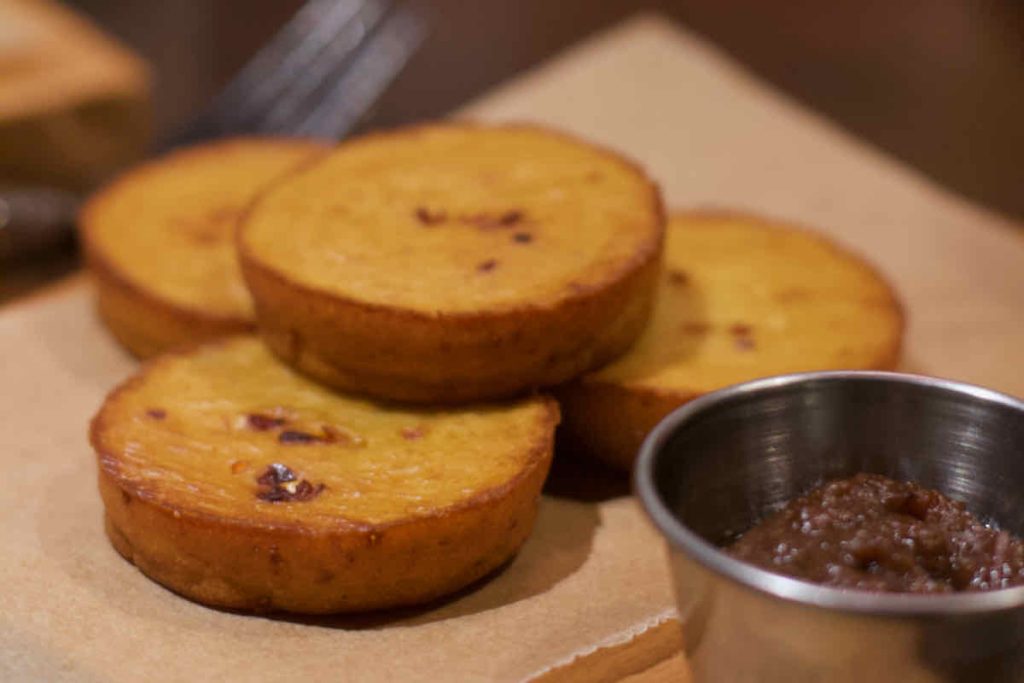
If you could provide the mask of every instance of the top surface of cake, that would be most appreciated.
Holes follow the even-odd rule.
[[[361,303],[429,313],[478,313],[552,304],[606,285],[658,251],[663,230],[658,192],[642,172],[614,154],[539,128],[520,126],[431,125],[368,136],[342,144],[335,151],[264,193],[247,216],[239,239],[247,258],[299,285]]]
[[[547,456],[557,411],[552,399],[532,397],[508,403],[443,410],[392,407],[330,392],[281,365],[254,337],[237,337],[190,352],[163,356],[111,395],[94,422],[92,437],[103,467],[126,490],[170,508],[260,524],[298,523],[308,528],[345,522],[379,524],[433,514],[503,486]]]
[[[847,368],[854,369],[891,368],[898,358],[903,322],[900,306],[891,288],[868,263],[813,233],[761,219],[734,214],[680,214],[670,218],[666,238],[665,270],[655,311],[648,327],[630,353],[586,378],[633,387],[698,394],[757,377],[800,371]]]
[[[81,220],[90,254],[100,267],[114,270],[116,277],[172,305],[211,316],[247,319],[252,317],[252,304],[239,272],[233,238],[238,219],[260,189],[281,174],[310,159],[324,147],[310,141],[258,139],[254,138],[216,142],[178,151],[136,167],[96,194],[86,205]]]

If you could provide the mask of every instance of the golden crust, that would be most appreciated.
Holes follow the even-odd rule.
[[[425,602],[465,586],[506,562],[526,539],[534,519],[538,497],[550,463],[558,405],[543,397],[453,411],[411,411],[331,394],[280,366],[255,340],[243,336],[156,359],[111,394],[91,425],[90,439],[99,456],[99,489],[106,509],[106,529],[114,547],[154,580],[196,601],[223,607],[315,613],[358,611]],[[309,497],[267,501],[268,483],[257,481],[271,462],[287,465],[300,480],[327,486]],[[318,435],[343,434],[343,439],[290,443],[282,435],[295,429]],[[282,422],[254,422],[251,416],[265,413],[270,401]],[[415,433],[395,429],[400,424],[415,424]]]
[[[621,355],[635,339],[649,316],[660,263],[664,217],[659,191],[636,167],[608,152],[592,148],[563,135],[528,126],[485,127],[466,124],[424,126],[373,135],[341,145],[336,152],[266,192],[252,206],[239,233],[240,259],[266,342],[280,357],[309,375],[332,386],[384,398],[419,403],[454,403],[511,396],[530,388],[558,383]],[[529,263],[546,263],[574,250],[559,242],[558,252],[544,242],[547,233],[564,242],[569,229],[551,231],[526,200],[513,207],[498,204],[519,189],[480,200],[478,187],[449,168],[475,198],[472,210],[436,204],[419,214],[420,200],[391,195],[381,233],[399,233],[397,250],[440,254],[431,268],[401,267],[363,255],[370,265],[362,271],[339,270],[335,277],[309,275],[327,259],[309,255],[330,251],[339,261],[348,258],[345,244],[339,246],[329,228],[323,248],[295,243],[293,268],[271,238],[296,242],[296,225],[310,225],[304,219],[275,222],[278,209],[296,206],[286,186],[323,171],[332,160],[353,148],[362,156],[376,144],[417,146],[420,136],[448,136],[473,151],[476,136],[522,135],[527,143],[566,145],[582,157],[598,159],[603,174],[620,176],[629,216],[602,228],[618,248],[580,266],[577,279],[557,277],[534,290],[518,291],[519,283],[531,281]],[[445,264],[460,260],[472,265],[515,263],[522,267],[494,288],[501,292],[490,302],[488,286],[500,278],[485,267],[482,277],[470,267],[464,287],[455,282],[464,275]],[[486,214],[515,217],[515,227],[490,224],[481,229],[468,224]],[[394,291],[381,292],[355,284],[365,277],[398,280]],[[498,259],[484,259],[487,253],[499,253]],[[587,234],[573,237],[586,245]],[[454,302],[468,288],[474,292]]]
[[[119,343],[138,358],[149,358],[167,350],[229,335],[251,331],[256,327],[254,321],[246,317],[220,316],[197,309],[174,305],[127,280],[101,258],[94,258],[88,250],[86,254],[87,265],[93,277],[96,294],[97,311],[101,319]]]
[[[629,470],[646,435],[668,414],[697,395],[689,395],[684,392],[662,391],[644,388],[626,387],[613,383],[582,378],[555,390],[564,418],[558,437],[560,450],[570,451],[574,454],[594,457],[621,470]]]
[[[647,330],[631,351],[619,359],[556,390],[564,415],[559,433],[560,447],[582,452],[625,470],[631,467],[644,437],[663,417],[686,402],[721,387],[769,375],[828,369],[892,370],[899,362],[906,317],[895,291],[870,264],[814,232],[738,212],[704,211],[676,214],[669,219],[664,276],[660,284],[659,301]],[[786,264],[794,259],[800,262],[796,270]]]
[[[146,358],[173,347],[251,330],[255,327],[250,303],[235,262],[233,239],[234,218],[268,181],[316,156],[325,147],[312,141],[259,138],[239,138],[208,143],[176,151],[131,169],[89,198],[78,219],[87,264],[95,279],[99,315],[116,338],[136,356]]]

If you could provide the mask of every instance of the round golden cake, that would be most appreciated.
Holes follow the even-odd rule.
[[[904,321],[901,306],[894,291],[870,264],[814,233],[769,220],[738,214],[704,212],[671,216],[666,236],[665,269],[659,284],[658,301],[649,326],[632,350],[620,359],[561,388],[558,394],[564,412],[560,438],[566,446],[623,468],[630,467],[646,434],[669,412],[693,398],[728,385],[776,374],[833,369],[894,369],[899,360]]]
[[[239,233],[240,257],[262,332],[270,347],[287,362],[331,386],[393,400],[426,403],[451,403],[510,396],[530,388],[558,383],[620,355],[632,344],[648,318],[657,280],[664,225],[659,190],[640,170],[615,154],[537,127],[437,123],[354,139],[264,192],[245,217]]]
[[[239,215],[263,186],[283,173],[308,160],[325,148],[311,141],[255,138],[218,141],[176,151],[131,169],[89,199],[79,218],[87,262],[95,276],[100,316],[120,342],[139,357],[147,357],[178,345],[251,329],[254,325],[252,304],[239,272],[233,238]]]
[[[195,350],[161,356],[110,394],[91,426],[91,441],[99,460],[99,488],[106,511],[106,531],[114,547],[150,578],[185,596],[210,605],[248,610],[323,613],[357,611],[421,603],[455,591],[488,574],[512,557],[529,534],[551,458],[558,407],[546,396],[452,410],[417,410],[386,406],[330,392],[281,364],[255,337],[243,336],[212,342]]]

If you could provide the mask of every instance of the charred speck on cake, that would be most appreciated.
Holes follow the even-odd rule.
[[[524,219],[524,215],[522,211],[516,210],[511,210],[498,214],[494,214],[480,213],[467,215],[460,217],[461,222],[472,225],[484,230],[500,228],[509,228],[520,224]]]
[[[519,224],[523,219],[523,213],[517,210],[513,210],[502,214],[498,221],[501,226],[509,226]]]
[[[886,592],[941,593],[990,590],[1024,585],[1024,540],[979,521],[962,503],[911,482],[900,482],[875,474],[859,474],[847,479],[833,481],[795,499],[742,535],[726,549],[733,556],[773,572],[834,587]]]
[[[363,437],[349,429],[338,425],[328,425],[324,424],[321,428],[323,435],[320,439],[322,442],[332,444],[341,444],[349,446],[366,446],[366,441]]]
[[[280,433],[278,437],[278,442],[282,444],[304,444],[322,441],[320,437],[310,433],[296,430],[285,430]]]
[[[523,244],[532,242],[533,238],[533,234],[526,232],[518,232],[513,235],[513,241],[517,243]]]
[[[257,484],[268,486],[274,486],[283,483],[296,480],[296,475],[288,466],[278,463],[271,463],[267,468],[257,479]]]
[[[689,276],[684,271],[676,269],[667,270],[667,278],[669,283],[678,286],[682,286],[688,284],[689,280]]]
[[[260,500],[271,502],[304,502],[313,499],[327,488],[323,483],[314,485],[305,479],[299,480],[293,471],[285,465],[278,463],[272,463],[256,481],[260,488],[256,495]]]
[[[742,351],[749,351],[754,349],[756,345],[752,336],[753,330],[750,325],[742,323],[736,323],[729,328],[729,332],[733,337],[736,348]]]
[[[435,225],[444,222],[446,219],[446,213],[442,211],[431,212],[428,208],[420,206],[416,208],[414,215],[418,221],[424,225]]]
[[[258,431],[268,431],[284,425],[287,422],[285,418],[259,413],[252,413],[247,415],[246,419],[246,423],[249,428]]]
[[[422,438],[425,432],[422,426],[417,426],[413,427],[402,427],[399,432],[402,438],[406,440],[416,440]]]
[[[166,418],[167,414],[165,410],[160,408],[151,408],[146,411],[147,418],[148,417],[155,420],[162,420]]]
[[[325,485],[321,483],[316,485],[311,484],[308,480],[304,479],[292,486],[288,484],[277,486],[267,490],[260,491],[256,496],[260,499],[271,503],[282,502],[305,502],[311,500],[319,495],[322,491],[326,489]]]
[[[482,262],[477,265],[477,271],[482,273],[489,272],[495,269],[499,262],[495,259],[489,259]]]

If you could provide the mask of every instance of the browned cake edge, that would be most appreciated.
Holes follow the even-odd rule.
[[[285,361],[313,378],[337,388],[362,392],[379,398],[419,403],[449,404],[509,397],[529,389],[558,384],[622,355],[638,337],[650,315],[660,267],[665,220],[660,191],[638,166],[607,150],[539,126],[515,124],[489,128],[540,130],[599,150],[645,181],[657,231],[620,269],[608,272],[604,281],[557,300],[492,311],[436,314],[360,301],[299,283],[261,261],[244,242],[245,218],[239,231],[239,251],[243,274],[254,300],[259,326],[268,346]],[[426,125],[372,134],[376,136],[401,135],[433,127],[476,127],[470,123]],[[250,211],[259,204],[259,197],[250,207]]]
[[[512,557],[528,537],[535,519],[540,493],[551,463],[554,429],[560,416],[556,401],[545,396],[546,418],[538,429],[526,466],[509,481],[426,515],[379,524],[355,522],[339,516],[336,525],[317,526],[285,521],[278,524],[240,517],[228,517],[192,509],[184,496],[171,500],[143,489],[120,472],[120,455],[105,444],[109,410],[121,392],[142,382],[152,368],[187,352],[168,354],[146,364],[141,372],[114,389],[90,425],[90,441],[97,454],[100,492],[104,504],[106,533],[115,549],[153,580],[182,595],[207,605],[245,610],[314,613],[354,612],[423,603],[453,592],[494,571]]]
[[[627,386],[588,374],[554,390],[562,408],[562,420],[558,435],[559,448],[594,457],[622,470],[631,470],[643,440],[653,427],[675,409],[704,394],[692,391],[635,386]],[[898,331],[891,346],[863,370],[894,370],[900,362],[906,319],[905,310],[893,286],[867,259],[813,230],[793,223],[726,209],[706,209],[672,212],[676,217],[737,219],[807,235],[847,258],[851,258],[886,286],[889,297],[889,311],[896,314]]]
[[[255,329],[255,320],[244,316],[223,315],[170,301],[124,273],[108,255],[96,233],[97,216],[110,194],[115,194],[123,187],[139,181],[139,176],[169,163],[178,164],[200,158],[218,155],[231,146],[253,142],[272,143],[273,139],[240,137],[226,139],[178,150],[128,169],[89,198],[80,211],[77,223],[87,269],[92,273],[96,288],[97,308],[100,318],[119,342],[138,358],[147,358],[173,348]],[[313,140],[280,140],[282,145],[309,147],[310,153],[326,147]]]
[[[96,292],[96,304],[99,317],[119,343],[138,358],[145,359],[177,347],[253,330],[256,322],[242,317],[216,315],[193,308],[170,303],[156,294],[132,283],[118,273],[117,269],[95,251],[85,246],[87,268],[91,271]]]

